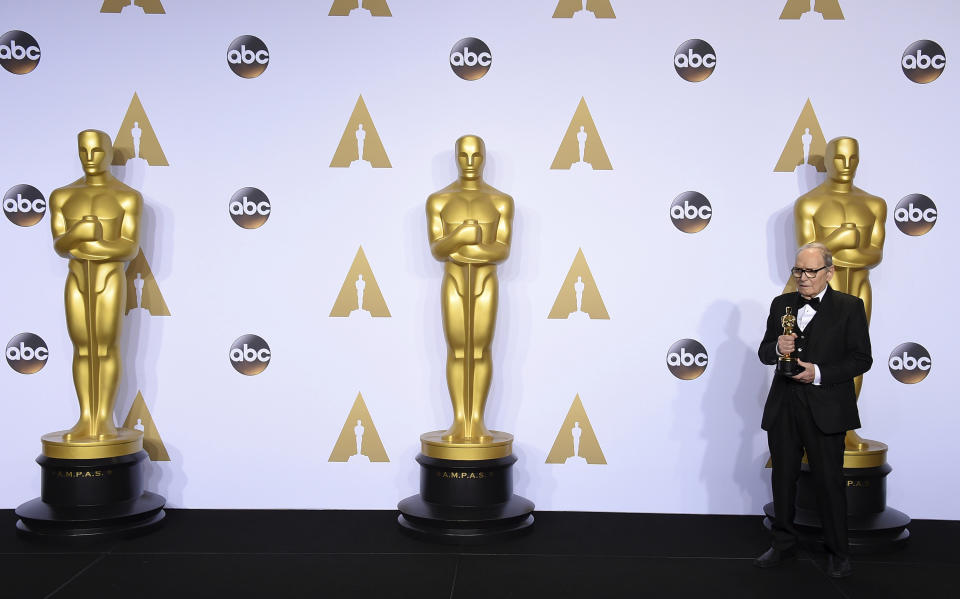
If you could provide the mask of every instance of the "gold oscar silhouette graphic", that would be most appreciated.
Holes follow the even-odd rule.
[[[156,525],[163,517],[164,498],[143,490],[142,462],[148,457],[142,446],[142,431],[115,427],[113,412],[121,369],[120,334],[126,291],[124,263],[138,254],[142,203],[142,195],[113,177],[109,171],[113,152],[110,137],[102,131],[86,130],[78,134],[78,150],[84,176],[65,187],[54,190],[50,197],[50,217],[55,251],[69,263],[64,295],[67,329],[74,348],[72,371],[81,414],[74,427],[42,436],[43,453],[38,460],[42,470],[41,497],[18,507],[18,529],[29,534],[53,536],[103,536]]]
[[[577,465],[594,464],[603,465],[607,463],[592,425],[586,413],[578,393],[574,399],[545,462],[551,464],[568,464]]]
[[[787,0],[779,19],[783,20],[843,20],[844,16],[838,0]]]
[[[808,98],[785,144],[782,152],[774,169],[775,172],[791,172],[796,175],[800,193],[804,193],[815,187],[823,181],[822,173],[826,170],[824,164],[824,156],[826,141],[811,102]]]
[[[328,16],[352,16],[357,15],[371,17],[388,17],[392,16],[390,9],[386,0],[334,0],[329,11]]]
[[[126,269],[126,297],[125,314],[129,314],[131,310],[143,309],[152,316],[170,316],[170,312],[157,283],[149,264],[146,259],[141,248],[136,256],[129,264]]]
[[[455,542],[484,541],[514,534],[533,524],[533,503],[513,494],[512,467],[517,459],[512,453],[513,435],[488,429],[484,422],[484,412],[493,372],[491,349],[498,305],[497,265],[508,258],[512,239],[514,199],[484,182],[482,176],[486,154],[484,140],[472,134],[457,139],[454,150],[460,176],[456,181],[428,197],[426,207],[428,241],[432,255],[445,265],[441,286],[441,318],[447,345],[446,379],[453,410],[453,422],[448,429],[421,434],[421,452],[416,458],[421,467],[420,494],[401,501],[399,523],[408,532],[435,540]]]
[[[391,168],[391,164],[385,150],[380,137],[367,108],[362,96],[359,96],[331,162],[329,167],[342,168]]]
[[[868,324],[872,307],[872,290],[868,271],[881,263],[885,238],[886,201],[852,185],[860,159],[859,143],[851,137],[836,137],[825,145],[824,163],[827,174],[826,181],[798,198],[793,206],[797,247],[814,242],[822,243],[831,251],[835,272],[828,284],[835,290],[858,297],[863,301]],[[883,443],[862,438],[852,429],[845,435],[844,468],[850,544],[853,550],[878,551],[900,547],[909,536],[907,515],[886,505],[886,477],[892,470],[886,459],[888,447]],[[800,478],[795,523],[799,528],[816,533],[820,528],[815,487],[809,468],[804,463]],[[859,402],[863,375],[854,378],[854,388]],[[790,277],[784,292],[797,291],[796,278]],[[769,517],[773,514],[773,502],[763,508]],[[829,304],[821,304],[821,310],[829,310]]]
[[[774,169],[775,172],[794,172],[796,168],[806,164],[812,166],[819,172],[825,172],[824,156],[826,141],[810,99],[807,99]]]
[[[612,170],[612,166],[584,97],[581,98],[552,163],[550,169],[567,169],[577,171],[606,170]]]
[[[334,317],[357,317],[361,318],[380,317],[390,317],[390,313],[369,263],[361,245],[358,249],[353,261],[329,316]]]
[[[126,113],[114,141],[113,156],[111,163],[115,166],[124,166],[132,159],[141,159],[151,166],[169,166],[168,162],[154,130],[137,93],[134,93]]]
[[[357,462],[361,463],[380,462],[390,462],[378,432],[362,396],[359,392],[327,462]]]
[[[548,316],[548,319],[562,319],[581,320],[598,319],[609,320],[609,315],[606,309],[597,285],[581,248],[577,253]]]
[[[152,461],[170,461],[170,458],[156,425],[143,397],[142,392],[139,390],[123,424],[123,428],[142,431],[143,435],[143,447]]]
[[[594,17],[598,19],[611,19],[615,18],[615,14],[611,4],[611,0],[559,0],[552,18],[571,18]]]
[[[103,13],[119,13],[132,4],[140,8],[144,14],[166,14],[163,6],[161,0],[104,0],[100,12]]]

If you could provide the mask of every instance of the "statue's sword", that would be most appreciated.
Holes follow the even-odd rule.
[[[465,324],[465,354],[464,383],[465,436],[469,438],[474,436],[472,425],[472,415],[474,407],[474,399],[473,395],[474,389],[474,327],[475,295],[474,288],[475,266],[471,264],[466,264],[466,301],[464,318]],[[477,224],[476,220],[466,220],[467,224]]]
[[[98,420],[100,407],[99,386],[99,364],[98,345],[96,329],[96,303],[95,282],[93,278],[94,272],[91,260],[84,260],[86,279],[86,287],[85,294],[86,298],[88,319],[87,323],[88,339],[89,384],[91,415],[91,434],[95,436],[100,434]]]

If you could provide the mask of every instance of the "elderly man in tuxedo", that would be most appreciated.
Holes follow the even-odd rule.
[[[816,488],[825,544],[829,553],[828,569],[831,577],[845,577],[851,574],[847,528],[847,511],[843,466],[845,432],[860,427],[854,384],[854,379],[872,366],[871,348],[864,305],[859,298],[830,289],[829,284],[834,274],[832,256],[825,244],[811,243],[798,249],[792,275],[796,278],[798,291],[781,295],[772,301],[765,334],[757,354],[764,364],[774,365],[782,354],[796,355],[802,371],[793,377],[775,374],[764,409],[761,427],[767,431],[772,464],[772,486],[775,512],[771,547],[753,563],[763,568],[776,566],[796,557],[798,537],[794,524],[797,483],[805,449]],[[784,335],[781,320],[787,306],[794,309],[800,334]]]

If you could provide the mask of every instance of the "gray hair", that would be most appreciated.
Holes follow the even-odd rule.
[[[831,252],[825,244],[818,242],[812,242],[804,245],[797,249],[796,255],[807,249],[815,249],[819,251],[824,261],[824,265],[828,267],[833,265],[832,254]]]

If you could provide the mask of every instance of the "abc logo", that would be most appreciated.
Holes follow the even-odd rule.
[[[686,233],[695,233],[704,229],[710,222],[712,215],[712,208],[708,198],[696,191],[687,191],[677,196],[673,201],[670,208],[670,216],[673,223],[676,228]]]
[[[470,37],[462,39],[453,46],[450,55],[450,64],[453,71],[458,77],[467,80],[476,80],[484,76],[489,70],[492,63],[492,55],[488,46],[479,39]]]
[[[937,220],[937,208],[933,201],[927,196],[920,194],[912,194],[905,197],[897,204],[894,214],[894,219],[898,228],[903,232],[912,236],[921,236],[932,229]]]
[[[700,376],[706,369],[708,362],[708,356],[703,345],[692,339],[681,339],[673,344],[669,349],[666,359],[668,368],[673,375],[682,380],[692,380]]]
[[[32,333],[25,332],[15,336],[8,342],[5,352],[5,356],[8,363],[14,370],[22,374],[34,374],[43,368],[48,358],[48,349],[43,339]]]
[[[924,84],[936,80],[944,70],[946,61],[945,54],[941,46],[935,42],[928,40],[920,40],[912,44],[904,51],[901,62],[902,69],[907,78],[916,83]]]
[[[253,187],[244,187],[233,194],[230,200],[228,209],[231,217],[238,226],[247,229],[254,229],[263,225],[269,217],[271,210],[270,201],[262,191]]]
[[[35,69],[39,62],[41,54],[37,41],[28,33],[17,30],[12,30],[0,36],[0,63],[8,72],[16,74],[26,74]]]
[[[269,346],[263,338],[252,334],[247,334],[238,338],[233,342],[229,355],[230,361],[234,368],[242,374],[252,376],[263,372],[271,360],[271,352]]]
[[[927,375],[932,367],[932,363],[929,353],[923,346],[910,342],[899,345],[891,352],[888,363],[889,370],[896,380],[906,384],[913,384],[922,381]]]
[[[676,70],[680,77],[690,82],[701,82],[708,78],[715,69],[717,60],[715,51],[709,43],[700,39],[690,39],[679,46],[675,53],[674,64]]]
[[[46,211],[47,203],[42,193],[30,185],[21,184],[10,188],[3,197],[3,212],[12,223],[24,227],[32,226],[41,221]]]
[[[233,72],[237,75],[244,78],[255,78],[262,74],[267,68],[269,61],[269,53],[265,44],[258,37],[245,35],[235,38],[228,47],[227,62]]]

